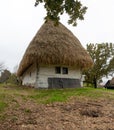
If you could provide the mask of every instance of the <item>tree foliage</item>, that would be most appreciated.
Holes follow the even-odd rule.
[[[20,80],[18,78],[15,73],[12,73],[9,77],[7,81],[6,80],[7,83],[19,85],[20,84]]]
[[[88,82],[94,84],[95,88],[97,87],[97,83],[100,79],[101,80],[102,77],[106,76],[110,73],[114,71],[114,45],[111,43],[104,43],[100,44],[87,44],[87,50],[92,58],[94,63],[94,64],[93,68],[90,69],[84,72],[86,76],[86,82]]]
[[[78,20],[83,20],[84,18],[84,14],[86,13],[87,7],[83,6],[79,0],[36,0],[35,5],[36,6],[40,3],[44,3],[44,8],[46,9],[47,15],[45,18],[46,20],[50,19],[56,22],[57,23],[58,23],[60,19],[60,15],[62,15],[65,11],[66,15],[67,13],[69,17],[68,23],[74,25],[72,26],[76,26],[77,24],[77,20],[80,19]]]
[[[0,82],[1,83],[3,83],[7,81],[11,75],[11,72],[9,70],[5,69],[2,73],[1,71]]]

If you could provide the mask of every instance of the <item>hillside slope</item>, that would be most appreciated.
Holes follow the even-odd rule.
[[[114,90],[98,89],[86,88],[76,89],[54,90],[37,90],[29,88],[18,87],[14,86],[8,86],[4,85],[6,86],[0,86],[0,129],[3,130],[114,130]]]

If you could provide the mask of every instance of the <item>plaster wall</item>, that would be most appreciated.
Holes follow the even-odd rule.
[[[35,86],[36,80],[36,71],[35,67],[36,69],[35,65],[33,65],[30,67],[29,68],[23,75],[22,80],[22,84],[24,85],[31,86]]]
[[[39,71],[38,82],[37,84],[39,85],[35,87],[48,88],[48,78],[65,78],[76,79],[80,79],[81,77],[81,73],[79,69],[72,68],[68,68],[68,74],[56,74],[55,71],[55,67],[54,66],[50,66],[46,67],[48,66],[42,66],[44,67],[40,67]]]
[[[55,71],[55,66],[45,66],[39,67],[38,76],[36,75],[37,73],[36,67],[37,66],[33,65],[23,74],[23,80],[22,84],[24,85],[31,86],[35,86],[35,88],[48,88],[48,78],[64,78],[77,79],[81,79],[81,73],[80,69],[79,69],[68,67],[68,74],[61,74],[63,73],[59,74],[56,74]],[[39,79],[36,79],[37,78]]]

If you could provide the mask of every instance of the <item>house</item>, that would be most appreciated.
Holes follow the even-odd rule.
[[[106,88],[110,89],[114,89],[114,77],[110,80],[108,80],[104,86]]]
[[[55,26],[53,22],[49,20],[43,24],[33,39],[30,43],[20,63],[17,75],[22,78],[22,84],[25,85],[32,86],[36,88],[60,88],[77,87],[81,87],[81,83],[82,71],[83,69],[91,67],[93,63],[91,58],[87,52],[82,46],[79,40],[75,37],[71,31],[66,28],[63,24],[59,23],[59,25]]]

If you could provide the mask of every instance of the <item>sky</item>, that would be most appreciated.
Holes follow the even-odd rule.
[[[26,49],[32,39],[35,35],[36,33],[44,22],[44,18],[46,14],[46,12],[42,5],[40,5],[36,7],[34,7],[35,0],[1,0],[0,5],[0,63],[4,63],[5,67],[11,71],[13,72],[15,67],[15,66],[20,65],[19,64]],[[78,21],[78,25],[76,27],[72,27],[72,25],[68,25],[67,21],[68,19],[67,15],[63,15],[61,18],[61,23],[63,23],[66,27],[72,31],[75,36],[79,39],[83,47],[86,47],[86,44],[91,43],[97,43],[110,42],[114,43],[114,0],[81,0],[81,1],[83,5],[88,7],[87,11],[85,15],[85,19],[82,21]]]

